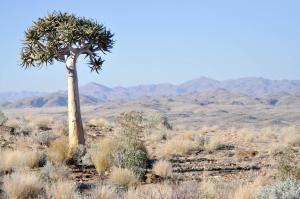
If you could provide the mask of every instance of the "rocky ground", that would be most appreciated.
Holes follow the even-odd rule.
[[[202,136],[219,138],[217,146],[210,150],[205,149],[205,147],[199,147],[189,151],[185,154],[177,154],[165,157],[171,164],[173,169],[173,176],[169,180],[177,183],[194,180],[199,182],[209,180],[220,184],[224,184],[228,183],[228,186],[235,186],[240,183],[244,184],[253,182],[259,176],[265,176],[270,174],[274,170],[276,170],[277,164],[276,160],[281,152],[272,148],[274,144],[280,146],[279,134],[267,131],[256,133],[250,131],[245,133],[245,129],[241,130],[234,129],[224,130],[213,127],[195,131],[194,134],[198,133]],[[78,187],[81,192],[87,192],[96,185],[104,182],[108,177],[106,172],[104,175],[99,175],[92,164],[82,165],[69,164],[68,168],[71,174],[71,179],[77,182]],[[149,165],[145,177],[140,183],[142,185],[160,183],[163,179],[151,172],[151,164],[161,157],[155,152],[163,150],[165,140],[163,139],[156,142],[149,142],[147,136],[142,137],[149,152]],[[1,150],[10,149],[18,149],[23,140],[27,140],[29,135],[21,135],[16,133],[14,128],[6,126],[0,126],[0,142]],[[94,125],[85,125],[85,129],[87,140],[87,146],[99,138],[112,136],[114,129],[111,127],[106,127]],[[168,132],[168,137],[171,134],[177,135],[185,131],[176,129]],[[299,148],[296,147],[296,157],[300,158]],[[44,150],[47,146],[39,145],[40,150]],[[39,129],[42,130],[53,130],[52,129]]]

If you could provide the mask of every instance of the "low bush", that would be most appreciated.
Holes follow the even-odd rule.
[[[277,169],[277,173],[280,179],[284,180],[289,177],[296,178],[294,179],[300,180],[300,167],[296,152],[293,148],[287,147],[282,153],[279,157]]]
[[[6,123],[8,119],[4,114],[4,113],[0,111],[0,125],[4,125],[5,123],[5,121]]]
[[[156,112],[152,112],[154,113],[147,114],[143,117],[145,118],[144,121],[146,129],[151,129],[149,130],[158,129],[166,129],[171,130],[172,128],[172,127],[168,120],[167,116],[161,113]]]
[[[133,171],[138,177],[142,177],[145,172],[145,171],[147,164],[147,153],[145,148],[142,142],[137,141],[135,142],[122,142],[119,148],[112,155],[112,160],[111,160],[113,165],[118,167],[127,168]]]
[[[257,199],[296,199],[300,198],[300,181],[295,180],[291,178],[288,178],[288,179],[284,181],[280,181],[272,185],[262,188],[257,195]]]
[[[49,146],[51,142],[58,138],[58,135],[56,135],[52,132],[54,131],[43,131],[41,132],[37,132],[33,137],[34,142],[41,145],[45,145]]]
[[[132,111],[130,112],[125,112],[120,114],[116,119],[115,124],[116,122],[116,126],[119,130],[119,134],[124,138],[122,139],[136,140],[138,139],[140,134],[144,131],[144,115],[142,112]]]
[[[43,167],[41,168],[40,173],[40,177],[43,181],[48,182],[55,182],[67,179],[69,176],[69,172],[68,168],[64,165],[55,165],[50,162],[46,162],[48,163]]]

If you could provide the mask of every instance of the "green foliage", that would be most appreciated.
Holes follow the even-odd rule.
[[[291,178],[288,178],[288,179],[284,181],[280,181],[272,185],[264,187],[258,194],[257,197],[257,199],[299,199],[300,197],[300,181],[297,181]]]
[[[154,112],[154,113],[147,114],[145,117],[145,125],[147,129],[150,129],[163,128],[171,130],[172,128],[172,127],[169,122],[167,116],[161,113]]]
[[[133,171],[137,176],[142,177],[145,172],[146,167],[147,163],[147,154],[144,150],[136,148],[132,146],[125,146],[122,150],[116,151],[113,155],[113,164],[116,166],[120,167],[127,168]]]
[[[296,152],[298,152],[291,148],[287,148],[280,156],[278,163],[278,175],[280,178],[285,180],[286,178],[291,177],[300,180],[300,169],[299,160],[297,157]]]
[[[126,112],[122,113],[117,117],[116,122],[116,126],[119,127],[120,131],[125,137],[127,139],[138,139],[139,135],[145,131],[145,130],[149,131],[157,129],[170,129],[173,127],[168,123],[168,118],[164,115],[160,113],[154,113],[146,114],[142,112],[132,111],[130,112]]]
[[[8,119],[4,114],[4,113],[0,111],[0,125],[3,125]]]
[[[116,126],[120,128],[120,131],[123,136],[127,139],[131,140],[135,140],[138,139],[138,135],[143,132],[144,128],[144,116],[143,112],[132,111],[130,112],[125,112],[120,114],[116,119]]]
[[[82,17],[78,17],[72,14],[58,12],[54,12],[43,18],[40,18],[33,23],[35,24],[26,30],[25,35],[24,45],[21,52],[22,65],[26,67],[35,66],[39,67],[44,64],[52,64],[55,60],[65,62],[65,56],[70,56],[72,52],[77,55],[84,54],[89,58],[89,64],[91,69],[97,72],[101,69],[103,61],[97,52],[109,52],[112,47],[114,42],[112,38],[113,34],[102,25],[93,20]]]

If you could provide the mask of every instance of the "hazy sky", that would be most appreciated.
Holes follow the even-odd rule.
[[[1,1],[0,6],[0,56],[1,60],[0,69],[0,91],[18,91],[23,90],[46,91],[62,90],[66,89],[66,71],[64,65],[58,62],[40,70],[36,69],[25,70],[20,67],[19,54],[25,29],[31,25],[36,18],[45,16],[48,12],[57,11],[66,11],[97,20],[107,26],[115,35],[116,42],[111,54],[106,55],[103,70],[99,75],[92,73],[82,59],[78,65],[80,85],[93,81],[109,86],[124,86],[165,82],[178,83],[198,77],[205,76],[219,80],[253,76],[264,77],[274,79],[300,79],[300,1],[296,0],[207,0],[183,1],[169,0],[134,1],[128,0],[124,1],[60,0],[27,0],[21,1],[11,0],[9,1]]]

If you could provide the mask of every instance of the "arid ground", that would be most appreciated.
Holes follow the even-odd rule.
[[[266,105],[242,105],[218,103],[210,105],[201,105],[169,100],[161,98],[155,106],[153,100],[141,102],[137,101],[122,103],[105,103],[94,106],[83,106],[84,127],[87,141],[86,154],[80,150],[70,156],[67,147],[66,107],[47,108],[7,109],[3,111],[9,119],[0,127],[1,161],[1,189],[3,197],[19,198],[18,193],[23,197],[66,198],[62,195],[68,194],[74,198],[234,198],[262,198],[272,185],[285,180],[290,176],[299,180],[300,176],[299,160],[300,156],[300,145],[299,110],[295,108],[294,104],[285,104],[276,106]]]

